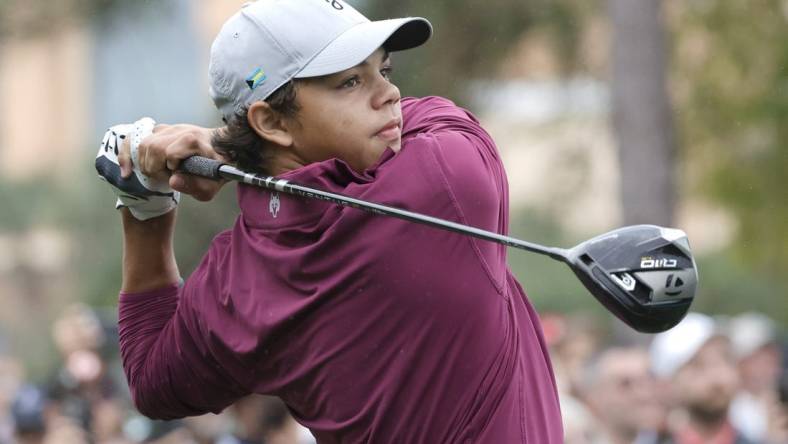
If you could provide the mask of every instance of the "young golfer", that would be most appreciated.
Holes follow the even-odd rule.
[[[508,185],[496,145],[472,115],[444,98],[403,98],[390,80],[390,53],[422,45],[432,33],[430,23],[419,17],[371,22],[341,0],[262,0],[249,4],[226,22],[211,48],[210,92],[227,125],[215,131],[188,125],[156,125],[149,119],[112,128],[106,135],[96,162],[99,172],[118,192],[124,228],[123,282],[119,305],[120,345],[126,374],[136,407],[147,416],[166,419],[219,411],[251,392],[280,396],[298,421],[310,429],[319,443],[561,443],[563,439],[556,387],[537,315],[507,265],[505,246],[324,202],[238,185],[239,216],[233,228],[217,235],[195,273],[181,282],[172,247],[178,190],[206,201],[222,184],[176,172],[180,160],[195,154],[223,159],[245,169],[502,233],[508,232]]]

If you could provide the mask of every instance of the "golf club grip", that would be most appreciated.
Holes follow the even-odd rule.
[[[179,168],[181,171],[198,176],[214,179],[221,179],[219,169],[224,164],[220,161],[200,156],[192,156],[182,161]]]

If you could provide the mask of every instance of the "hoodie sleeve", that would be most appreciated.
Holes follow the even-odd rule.
[[[212,286],[197,286],[192,282],[195,278],[204,280],[205,276],[212,273],[219,247],[216,240],[200,266],[183,286],[173,286],[142,293],[121,293],[119,303],[119,337],[121,357],[133,401],[140,413],[154,419],[172,419],[212,412],[217,413],[249,392],[241,382],[225,368],[200,328],[200,313],[189,299],[203,297],[211,297]]]

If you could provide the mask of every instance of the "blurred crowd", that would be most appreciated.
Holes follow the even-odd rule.
[[[153,421],[138,414],[132,405],[118,355],[116,320],[114,313],[103,314],[83,305],[76,305],[68,308],[53,325],[52,334],[62,365],[43,383],[32,383],[25,375],[23,365],[13,356],[0,353],[0,444],[122,444],[143,443],[170,444],[308,444],[315,442],[311,434],[292,419],[283,403],[275,397],[248,396],[218,415],[211,414],[175,421]]]
[[[724,319],[691,312],[676,328],[655,336],[603,331],[598,322],[580,315],[543,315],[543,326],[553,362],[561,399],[567,444],[748,444],[788,444],[788,380],[786,344],[778,326],[764,314],[750,313]],[[119,360],[114,314],[103,314],[81,304],[69,307],[53,325],[52,334],[62,364],[44,383],[31,383],[18,359],[6,353],[0,353],[0,444],[93,444],[169,443],[222,444],[306,444],[316,442],[309,432],[295,422],[282,402],[273,397],[249,396],[217,415],[208,415],[176,421],[152,421],[136,413],[131,403]]]
[[[621,330],[618,334],[605,334],[599,330],[599,325],[582,317],[544,316],[544,327],[554,366],[561,399],[567,444],[788,444],[788,378],[786,344],[784,334],[776,323],[763,314],[749,313],[727,318],[718,318],[691,312],[682,322],[669,331],[655,335],[636,335]]]

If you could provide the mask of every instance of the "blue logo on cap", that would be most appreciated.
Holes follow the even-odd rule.
[[[253,90],[262,84],[267,78],[267,76],[261,68],[256,68],[245,80],[246,84]]]

